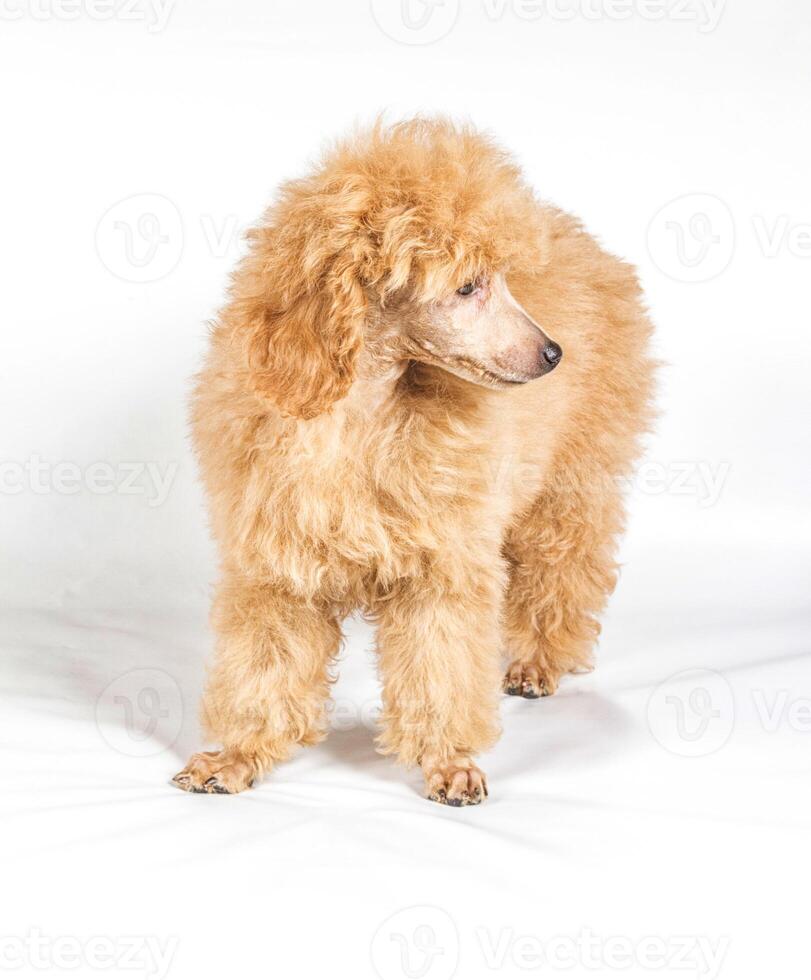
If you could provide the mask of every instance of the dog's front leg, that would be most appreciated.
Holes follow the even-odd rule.
[[[498,714],[500,670],[499,616],[505,576],[499,559],[495,556],[491,566],[465,569],[465,575],[450,577],[439,572],[401,582],[394,593],[387,597],[379,614],[378,644],[383,688],[383,730],[378,741],[383,752],[396,755],[404,764],[421,764],[429,799],[456,806],[479,803],[487,794],[486,781],[471,757],[493,744],[499,735]]]
[[[235,793],[247,788],[264,772],[288,755],[295,744],[310,744],[323,736],[325,725],[324,707],[329,691],[329,667],[339,648],[340,628],[332,615],[278,587],[237,575],[227,575],[218,591],[212,618],[218,641],[216,655],[202,705],[203,720],[209,735],[223,745],[223,750],[194,754],[185,768],[173,778],[176,785],[187,791],[213,793]]]

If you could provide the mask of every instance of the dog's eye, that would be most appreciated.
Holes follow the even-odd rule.
[[[467,283],[457,290],[457,293],[462,296],[467,296],[473,293],[477,287],[477,283],[474,281],[472,281]]]

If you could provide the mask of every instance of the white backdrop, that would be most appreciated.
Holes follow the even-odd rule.
[[[405,977],[586,975],[729,977],[794,974],[804,950],[798,890],[807,870],[811,689],[809,646],[809,359],[811,10],[798,0],[324,0],[0,0],[0,76],[3,82],[0,334],[2,601],[4,833],[14,888],[4,888],[0,962],[21,974],[76,965],[72,976],[127,969],[122,937],[136,937],[138,976],[182,978],[216,973]],[[418,798],[419,779],[374,756],[370,728],[376,694],[368,631],[353,625],[336,697],[335,734],[241,798],[188,798],[165,784],[199,740],[194,709],[208,652],[207,599],[216,566],[186,429],[186,394],[246,226],[257,217],[281,179],[298,174],[325,140],[383,110],[392,118],[437,111],[472,120],[512,148],[541,196],[578,214],[609,249],[637,264],[657,328],[662,416],[633,485],[623,576],[607,620],[597,673],[565,682],[559,696],[545,703],[504,702],[505,739],[486,761],[494,796],[484,807],[449,813]],[[673,949],[679,936],[692,945],[685,974]],[[91,940],[101,937],[113,951],[96,963]]]

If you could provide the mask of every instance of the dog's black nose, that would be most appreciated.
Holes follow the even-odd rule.
[[[562,358],[562,350],[560,346],[553,341],[549,341],[543,351],[543,356],[545,360],[550,366],[550,368],[555,368]]]

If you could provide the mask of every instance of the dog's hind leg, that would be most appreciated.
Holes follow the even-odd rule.
[[[325,708],[330,682],[330,665],[340,648],[340,627],[333,617],[269,584],[234,575],[227,577],[217,593],[212,619],[218,638],[216,656],[202,704],[203,722],[210,736],[224,747],[219,751],[194,754],[185,768],[172,781],[183,790],[211,793],[235,793],[250,787],[261,774],[288,756],[295,744],[312,744],[324,736]]]
[[[378,643],[383,689],[382,733],[378,741],[382,751],[396,755],[404,764],[421,764],[429,799],[455,806],[480,803],[487,793],[484,776],[471,757],[490,746],[498,736],[498,703],[500,668],[499,615],[505,581],[503,566],[496,553],[491,566],[467,570],[453,582],[437,571],[400,583],[378,611]]]
[[[505,606],[505,631],[510,662],[502,683],[505,693],[531,698],[553,694],[563,673],[591,669],[593,647],[600,633],[599,616],[616,582],[615,544],[623,523],[622,499],[616,482],[598,470],[581,466],[561,471],[518,522],[510,529],[504,548],[512,566]]]

